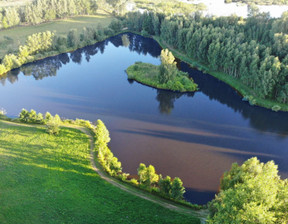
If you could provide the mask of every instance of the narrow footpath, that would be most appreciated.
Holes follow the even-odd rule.
[[[139,197],[157,204],[161,206],[178,212],[184,214],[189,214],[199,218],[201,221],[201,223],[206,223],[206,219],[208,215],[208,210],[205,210],[195,211],[187,207],[187,208],[183,206],[179,205],[179,206],[169,203],[168,200],[162,199],[159,197],[151,195],[148,194],[150,193],[142,192],[138,189],[137,189],[132,186],[127,186],[118,181],[109,175],[99,168],[98,168],[100,165],[95,158],[94,146],[94,142],[93,138],[90,133],[86,128],[80,127],[73,127],[80,130],[88,136],[89,136],[90,142],[90,160],[94,171],[98,173],[101,178],[115,186],[129,193]]]
[[[94,141],[93,137],[87,128],[71,125],[62,125],[63,127],[74,128],[79,130],[86,134],[89,138],[90,144],[90,153],[89,157],[93,170],[98,173],[101,178],[118,188],[131,194],[157,204],[165,208],[176,211],[176,212],[184,214],[189,214],[200,219],[201,223],[205,223],[208,215],[208,210],[203,209],[199,211],[195,211],[190,208],[179,205],[172,204],[167,200],[150,194],[142,191],[132,186],[126,185],[117,180],[110,176],[102,170],[101,171],[100,165],[95,158],[94,145]],[[1,120],[1,122],[6,123],[10,125],[16,126],[37,127],[44,126],[42,125],[36,125],[17,123]]]

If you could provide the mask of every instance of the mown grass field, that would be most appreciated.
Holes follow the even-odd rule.
[[[0,7],[5,7],[18,6],[22,6],[30,3],[34,0],[0,0]]]
[[[47,31],[47,30],[56,32],[56,35],[64,35],[66,36],[68,32],[72,29],[77,29],[79,32],[82,31],[83,27],[92,27],[97,28],[98,24],[100,24],[104,27],[109,25],[113,18],[109,15],[101,11],[97,15],[81,16],[53,21],[33,26],[20,26],[9,29],[3,30],[0,31],[0,58],[3,58],[5,54],[17,51],[20,44],[24,44],[26,40],[27,36],[40,32]]]
[[[79,130],[67,128],[62,128],[59,136],[52,136],[47,134],[44,127],[36,127],[14,126],[0,121],[0,219],[1,224],[27,223],[31,224],[48,223],[113,223],[199,223],[199,219],[186,215],[182,215],[125,192],[113,186],[100,178],[92,169],[89,159],[89,138]]]

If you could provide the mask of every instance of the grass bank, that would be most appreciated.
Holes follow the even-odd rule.
[[[172,52],[175,57],[189,64],[193,67],[198,69],[199,70],[211,75],[222,81],[226,83],[236,90],[237,90],[240,95],[244,97],[245,96],[253,96],[253,101],[250,101],[250,103],[262,107],[269,109],[271,109],[276,105],[280,106],[281,107],[280,111],[288,111],[288,105],[279,103],[274,101],[264,99],[260,98],[257,97],[253,90],[242,83],[237,79],[226,74],[225,73],[216,71],[210,70],[208,65],[198,61],[192,58],[190,58],[181,52],[173,48],[164,41],[159,37],[155,36],[152,37],[159,43],[162,48],[168,48]]]
[[[107,27],[113,19],[113,17],[103,12],[99,12],[97,15],[81,16],[74,17],[65,19],[57,20],[32,26],[22,26],[14,27],[10,29],[1,30],[0,41],[0,58],[2,58],[8,53],[12,53],[17,51],[20,45],[25,44],[26,38],[30,35],[40,32],[44,32],[48,30],[56,33],[56,35],[61,36],[61,35],[66,36],[71,29],[77,29],[79,32],[82,31],[83,27],[91,27],[96,28],[99,24],[103,27]]]
[[[47,134],[44,127],[34,126],[15,125],[0,120],[0,155],[1,159],[0,168],[0,190],[1,194],[0,199],[1,208],[0,213],[0,223],[70,223],[199,223],[199,219],[192,216],[178,213],[164,208],[156,204],[125,192],[102,179],[92,168],[89,158],[89,138],[79,130],[62,127],[59,136],[52,136]]]
[[[197,84],[196,86],[192,79],[191,81],[188,77],[184,72],[179,71],[177,75],[172,79],[174,80],[170,80],[166,83],[159,83],[160,66],[153,65],[148,63],[136,62],[135,64],[128,67],[126,71],[128,78],[136,81],[145,85],[159,89],[169,90],[173,91],[182,92],[192,92],[197,90]]]

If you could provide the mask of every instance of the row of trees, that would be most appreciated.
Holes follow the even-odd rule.
[[[27,6],[21,7],[7,7],[0,10],[0,28],[7,28],[21,24],[25,23],[32,24],[32,25],[53,20],[79,15],[95,14],[98,7],[95,0],[35,0],[30,4],[25,5]]]
[[[250,88],[255,96],[265,99],[269,99],[283,103],[288,103],[288,98],[288,31],[287,26],[288,14],[283,14],[281,18],[277,19],[271,19],[268,14],[259,14],[245,20],[238,17],[203,18],[196,15],[192,18],[176,17],[165,17],[162,15],[151,13],[129,13],[126,18],[126,24],[132,31],[142,32],[158,36],[173,48],[177,49],[186,55],[196,60],[208,65],[210,70],[221,71],[235,78]]]
[[[138,169],[138,180],[132,179],[130,182],[147,190],[156,192],[165,197],[176,200],[182,200],[185,192],[181,179],[176,177],[173,181],[169,176],[163,179],[161,174],[159,175],[156,173],[155,168],[151,165],[147,166],[141,162]],[[108,144],[110,141],[109,131],[107,129],[105,125],[101,120],[97,120],[97,124],[94,130],[96,140],[95,141],[95,147],[97,151],[98,160],[106,172],[107,172],[112,176],[117,177],[123,180],[126,180],[129,174],[123,173],[121,163],[113,154],[108,147]]]
[[[93,44],[98,41],[102,41],[108,37],[113,35],[120,31],[123,27],[123,24],[116,20],[111,22],[110,26],[103,28],[100,24],[97,29],[88,27],[89,28],[84,27],[82,31],[79,31],[75,29],[71,29],[66,36],[57,36],[53,33],[49,31],[34,34],[27,37],[25,45],[20,45],[17,53],[5,55],[3,59],[0,59],[0,76],[13,69],[18,68],[22,65],[35,60],[41,58],[51,55],[62,53]]]
[[[110,142],[109,132],[104,124],[101,120],[97,120],[97,123],[95,131],[95,139],[96,137],[95,146],[97,151],[98,159],[98,160],[106,172],[107,172],[112,176],[116,176],[123,175],[122,172],[122,167],[121,163],[113,154],[108,147],[108,143]]]
[[[11,54],[5,55],[5,56],[1,62],[0,67],[0,75],[1,75],[15,68],[17,68],[26,63],[31,62],[34,60],[34,55],[40,53],[42,53],[48,51],[53,48],[52,47],[52,42],[54,35],[55,34],[49,31],[45,31],[47,32],[42,32],[34,34],[28,37],[25,44],[20,46],[17,54]]]
[[[160,173],[160,175],[156,174],[154,166],[150,165],[147,168],[146,165],[142,163],[141,162],[138,169],[139,183],[142,185],[146,188],[151,189],[155,188],[154,189],[154,191],[158,192],[162,195],[168,198],[176,200],[183,200],[183,196],[185,192],[185,188],[183,186],[181,179],[177,177],[172,180],[170,176],[166,176],[164,179]]]
[[[267,162],[266,164],[262,163],[255,157],[248,160],[241,166],[236,163],[232,165],[231,170],[225,173],[221,182],[221,188],[220,192],[213,201],[209,203],[210,217],[209,215],[208,223],[233,223],[237,224],[244,223],[275,224],[283,224],[288,223],[288,179],[282,180],[278,174],[278,168],[273,161]]]
[[[46,126],[46,130],[49,134],[54,135],[55,135],[59,134],[60,128],[59,130],[59,125],[63,122],[57,113],[55,116],[53,116],[48,112],[46,112],[44,116],[42,115],[44,114],[40,113],[37,114],[35,110],[31,109],[30,111],[25,110],[27,109],[22,109],[22,111],[20,113],[18,118],[20,122],[26,123],[39,124],[45,124]]]
[[[32,109],[29,111],[25,110],[27,109],[22,109],[22,110],[19,115],[19,121],[23,122],[24,123],[41,124],[46,124],[53,121],[59,124],[62,122],[62,121],[59,115],[57,114],[54,116],[53,116],[48,112],[46,112],[44,116],[42,113],[38,113],[34,110]]]

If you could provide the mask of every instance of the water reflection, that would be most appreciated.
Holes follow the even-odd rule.
[[[117,48],[121,46],[129,47],[130,51],[136,52],[140,55],[141,54],[149,54],[153,57],[157,57],[160,55],[161,49],[153,39],[149,38],[144,38],[138,35],[127,33],[128,34],[119,35],[93,45],[78,49],[69,54],[65,53],[57,56],[52,57],[22,66],[21,69],[16,69],[10,72],[5,76],[0,78],[1,84],[5,85],[6,80],[13,84],[18,80],[18,75],[22,72],[26,76],[33,76],[37,80],[41,80],[46,77],[52,76],[56,76],[59,69],[64,65],[70,62],[70,60],[75,63],[80,65],[84,59],[89,63],[91,56],[95,55],[99,52],[103,54],[107,45],[111,42]]]
[[[99,43],[79,49],[69,54],[63,54],[33,63],[28,64],[10,72],[4,77],[0,77],[0,82],[4,87],[7,81],[12,84],[18,81],[18,75],[22,73],[26,76],[33,76],[35,80],[41,80],[47,77],[56,76],[59,69],[64,65],[70,63],[70,61],[77,64],[81,64],[83,60],[89,62],[91,57],[99,53],[103,54],[107,45],[111,43],[117,48],[121,46],[129,47],[129,51],[144,55],[148,54],[154,57],[160,56],[161,48],[152,38],[144,38],[138,35],[127,33],[128,34],[119,35]],[[279,136],[284,137],[288,135],[288,117],[287,113],[281,112],[276,113],[266,109],[250,106],[248,102],[243,102],[235,90],[228,86],[224,83],[209,75],[205,75],[201,72],[191,68],[189,65],[178,60],[178,68],[190,74],[198,85],[201,92],[208,96],[211,101],[215,100],[220,103],[226,105],[234,110],[234,112],[241,113],[243,118],[249,120],[250,125],[261,132],[270,131],[279,134]],[[180,93],[176,93],[169,91],[157,90],[156,100],[160,103],[158,107],[161,114],[170,114],[174,108],[175,101],[184,95]],[[189,94],[183,94],[187,96],[193,97],[193,93]],[[130,79],[129,83],[133,83]]]
[[[121,36],[122,42],[122,46],[129,47],[130,43],[130,42],[129,38],[127,34],[125,34]]]
[[[207,74],[203,75],[202,71],[193,70],[188,64],[181,62],[181,70],[189,73],[197,84],[201,92],[208,96],[211,101],[215,100],[233,109],[235,113],[240,113],[244,119],[249,120],[250,125],[254,128],[262,132],[270,131],[275,132],[280,136],[288,136],[288,125],[286,125],[288,122],[288,112],[274,112],[270,110],[256,106],[252,106],[247,102],[242,101],[242,97],[232,88],[228,86],[224,82],[220,81],[213,77]]]
[[[183,181],[188,190],[187,197],[193,201],[194,197],[211,199],[219,187],[219,179],[225,170],[229,169],[232,163],[236,161],[240,163],[253,156],[258,156],[263,162],[273,159],[278,164],[281,175],[288,176],[287,153],[287,143],[288,113],[277,113],[256,107],[251,107],[247,102],[243,102],[237,92],[222,82],[199,71],[193,69],[186,64],[178,61],[178,68],[189,73],[198,85],[200,90],[194,94],[185,94],[153,89],[127,79],[126,68],[138,60],[159,65],[161,48],[154,40],[128,33],[124,35],[119,35],[97,44],[70,53],[48,58],[44,60],[29,64],[11,72],[5,77],[0,78],[3,88],[0,87],[0,107],[4,107],[7,111],[9,116],[16,116],[22,108],[33,109],[43,113],[49,111],[54,114],[58,113],[68,118],[81,118],[93,121],[100,118],[105,122],[110,131],[112,139],[111,146],[113,152],[121,161],[125,172],[135,174],[139,163],[153,164],[158,172],[164,175],[179,176]]]
[[[195,96],[194,95],[194,93],[180,93],[169,91],[161,90],[157,90],[157,94],[156,99],[159,103],[159,111],[161,114],[165,114],[169,115],[174,108],[174,104],[177,99],[184,95],[191,97]]]

